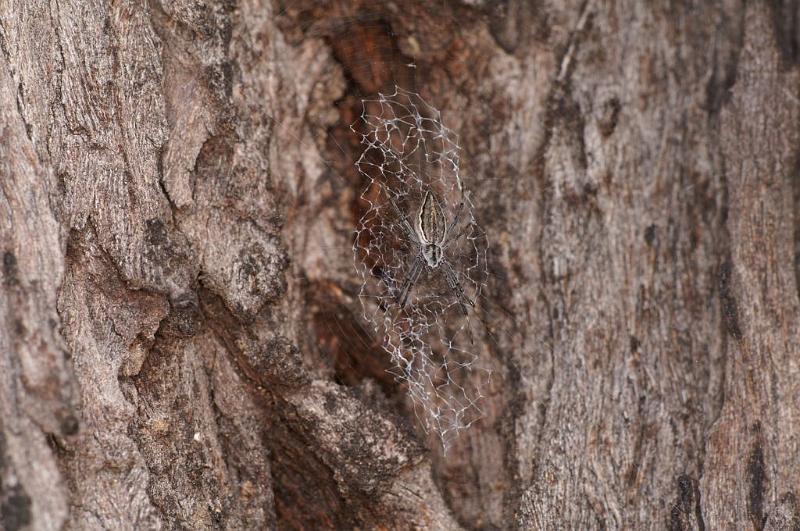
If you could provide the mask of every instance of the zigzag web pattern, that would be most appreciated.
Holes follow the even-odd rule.
[[[473,328],[480,320],[474,317],[488,276],[486,235],[475,219],[474,206],[459,174],[459,148],[457,136],[443,125],[440,112],[414,93],[396,87],[394,93],[363,101],[362,114],[352,130],[360,135],[364,150],[355,164],[368,183],[361,196],[368,208],[357,225],[353,249],[356,269],[361,279],[360,297],[364,315],[389,355],[393,374],[405,384],[423,430],[437,433],[446,451],[458,433],[481,417],[480,403],[482,387],[489,373],[479,367],[473,339]],[[443,261],[433,268],[420,259],[420,209],[426,194],[432,194],[445,216],[448,230],[446,242],[442,247]],[[410,288],[404,306],[402,293],[409,277],[418,278]]]

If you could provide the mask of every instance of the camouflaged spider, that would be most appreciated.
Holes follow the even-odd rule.
[[[417,216],[418,224],[415,228],[390,196],[389,199],[400,220],[400,228],[416,249],[416,253],[406,275],[397,298],[401,309],[406,305],[408,298],[424,267],[434,270],[438,269],[442,271],[450,290],[455,293],[461,310],[464,315],[468,314],[467,305],[474,307],[474,302],[467,297],[452,266],[446,258],[445,251],[449,245],[458,240],[464,232],[453,235],[453,231],[460,217],[464,203],[459,204],[454,217],[448,227],[446,218],[438,200],[432,192],[427,190]]]

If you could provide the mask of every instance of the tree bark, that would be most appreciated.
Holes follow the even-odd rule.
[[[344,529],[351,528],[434,529],[800,529],[800,28],[797,2],[726,0],[699,2],[465,0],[392,2],[289,0],[4,0],[0,10],[0,529]],[[474,347],[493,376],[482,405],[484,417],[460,435],[447,453],[421,429],[403,386],[392,378],[381,342],[363,323],[351,248],[365,182],[353,166],[361,148],[350,127],[361,113],[361,100],[396,86],[420,93],[460,137],[462,174],[489,238],[490,286],[475,308],[485,326]]]

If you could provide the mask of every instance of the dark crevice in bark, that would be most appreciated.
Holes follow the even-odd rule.
[[[23,529],[31,523],[32,519],[32,514],[31,509],[32,501],[23,487],[19,484],[5,488],[0,491],[0,528],[9,531],[17,531]]]
[[[695,516],[699,531],[705,531],[706,527],[702,511],[702,495],[699,486],[699,482],[695,482],[694,486],[695,494],[695,501],[694,508]],[[702,462],[701,467],[700,473],[702,478]]]
[[[406,66],[414,62],[412,58],[403,55],[397,43],[397,36],[391,29],[391,24],[383,19],[377,19],[370,25],[358,25],[349,27],[347,33],[334,33],[328,37],[328,42],[348,81],[347,94],[355,93],[356,99],[374,95],[379,92],[392,93],[395,85],[411,91],[418,91],[414,70]]]
[[[31,506],[33,502],[21,484],[11,485],[7,485],[2,482],[6,471],[6,444],[2,419],[0,419],[0,529],[11,531],[17,531],[23,529],[31,523],[32,519]]]
[[[800,151],[798,151],[793,169],[789,175],[792,193],[793,219],[794,257],[793,269],[795,273],[795,285],[797,292],[798,299],[800,299]]]
[[[306,385],[309,379],[302,366],[296,349],[281,336],[276,336],[270,341],[264,341],[254,334],[228,307],[223,299],[209,289],[202,287],[199,291],[200,308],[204,321],[234,359],[234,365],[240,372],[241,378],[257,388],[269,388],[274,395]]]
[[[328,24],[323,33],[335,63],[339,66],[345,81],[344,93],[334,104],[340,116],[356,117],[362,113],[362,99],[376,96],[377,92],[392,93],[395,85],[411,91],[417,91],[416,77],[413,69],[408,66],[414,62],[413,58],[404,55],[400,49],[397,35],[392,29],[388,13],[358,11],[351,24],[338,26],[327,18],[320,19]],[[341,119],[326,130],[327,150],[333,154],[322,159],[328,169],[340,178],[345,185],[355,190],[350,208],[352,227],[366,211],[361,196],[368,180],[355,170],[354,162],[361,147],[357,135],[352,134],[351,123],[344,123]]]
[[[766,0],[765,2],[769,7],[772,13],[772,17],[775,39],[783,61],[787,66],[793,66],[800,63],[800,4],[795,0]]]
[[[312,442],[293,426],[298,417],[281,393],[291,392],[286,386],[296,386],[304,377],[298,373],[293,377],[276,379],[276,366],[268,356],[257,359],[237,346],[242,341],[235,336],[250,336],[249,330],[228,310],[222,299],[203,288],[200,297],[203,315],[206,321],[234,360],[234,367],[267,411],[265,418],[272,419],[264,431],[264,442],[269,449],[275,507],[279,527],[283,529],[339,529],[356,527],[359,523],[349,511],[350,506],[340,493],[333,471],[317,456]],[[281,368],[277,367],[280,374],[285,374]]]
[[[743,335],[740,326],[738,306],[731,284],[731,277],[733,267],[731,261],[725,261],[720,265],[718,274],[720,298],[722,313],[728,334],[734,339],[738,341],[742,341]]]
[[[546,339],[548,345],[550,370],[546,384],[546,393],[540,404],[537,422],[536,449],[541,448],[544,435],[544,430],[547,419],[547,415],[551,402],[553,398],[552,391],[555,380],[555,369],[556,365],[555,354],[555,333],[557,325],[557,319],[554,315],[554,310],[551,305],[544,290],[542,290],[541,297],[547,310],[548,336]],[[538,455],[534,455],[534,473],[535,475],[539,460]],[[546,264],[542,263],[540,267],[544,268]]]
[[[296,12],[289,12],[288,3],[286,8],[280,9],[277,14],[278,24],[288,41],[296,41],[299,33],[301,39],[324,38],[333,53],[333,57],[340,66],[347,82],[345,95],[340,101],[345,100],[350,96],[355,95],[351,104],[360,102],[361,98],[375,96],[378,92],[391,93],[396,85],[411,91],[418,91],[416,80],[420,65],[415,65],[415,59],[404,54],[399,45],[400,36],[393,27],[394,20],[401,17],[394,10],[382,4],[363,6],[359,5],[345,6],[337,4],[324,9],[313,3],[300,3]],[[408,9],[416,9],[417,5],[409,5]]]
[[[4,284],[7,286],[14,286],[19,284],[18,276],[17,261],[15,254],[12,251],[6,250],[3,254],[2,267]]]
[[[752,445],[747,464],[748,484],[748,513],[755,529],[761,531],[764,527],[767,517],[765,513],[765,497],[768,479],[766,470],[762,436],[760,423],[756,423],[753,427],[754,437],[755,439]]]
[[[690,510],[692,503],[693,494],[692,487],[692,481],[690,477],[684,475],[677,478],[677,486],[678,490],[677,501],[673,504],[669,520],[669,527],[670,531],[681,531],[691,529],[691,523],[688,519],[691,513]]]
[[[616,96],[613,96],[603,102],[602,107],[602,112],[597,122],[599,131],[604,138],[607,138],[611,136],[616,128],[618,123],[620,113],[622,109],[622,104]]]
[[[271,451],[271,462],[274,484],[275,505],[279,528],[284,529],[353,529],[360,525],[347,503],[338,491],[333,473],[313,452],[313,445],[292,429],[290,425],[280,422],[276,422],[267,429],[269,434],[267,442]]]
[[[395,408],[402,409],[404,397],[402,387],[390,373],[386,371],[386,357],[382,348],[374,336],[362,327],[360,323],[361,315],[341,303],[333,286],[322,282],[316,282],[305,289],[308,295],[307,306],[310,312],[309,327],[311,332],[309,347],[318,350],[320,359],[332,361],[335,374],[334,379],[339,384],[355,388],[370,380],[377,382],[384,394],[391,398]]]
[[[706,86],[706,106],[710,115],[718,115],[723,106],[730,100],[732,89],[736,82],[739,60],[744,41],[745,16],[746,12],[744,0],[742,0],[740,7],[735,14],[735,18],[729,15],[723,8],[721,13],[722,21],[714,38],[714,43],[711,75]]]
[[[161,192],[166,199],[172,213],[171,217],[174,221],[178,208],[173,199],[170,195],[166,187],[164,179],[165,178],[164,171],[164,163],[163,159],[166,151],[166,143],[159,147],[157,157],[156,155],[157,171],[157,176],[156,180]]]
[[[6,41],[5,32],[3,28],[3,24],[0,22],[0,51],[3,55],[6,62],[10,64],[11,62],[11,58],[6,46]]]
[[[720,220],[720,235],[718,249],[717,287],[723,324],[727,333],[723,338],[730,337],[740,342],[743,336],[739,316],[738,304],[733,293],[732,279],[733,271],[731,239],[730,232],[727,226],[729,209],[729,198],[727,168],[724,156],[720,151],[718,155],[719,165],[719,173],[721,193]],[[714,117],[712,126],[715,131],[719,131],[719,120]],[[719,143],[719,136],[714,139]]]
[[[667,526],[670,531],[687,531],[697,529],[701,531],[705,531],[705,524],[703,520],[700,508],[700,492],[697,482],[691,477],[687,475],[682,475],[677,478],[677,500],[673,503],[668,519]]]
[[[24,125],[27,137],[31,144],[35,146],[32,133],[32,125],[26,120],[24,110],[23,108],[24,104],[24,89],[21,83],[18,86],[17,108],[20,116],[20,118]]]

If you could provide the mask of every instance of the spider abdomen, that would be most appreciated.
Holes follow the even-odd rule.
[[[426,191],[424,199],[419,212],[419,230],[422,241],[427,244],[433,244],[442,245],[446,237],[446,222],[444,214],[438,201],[430,191]]]

